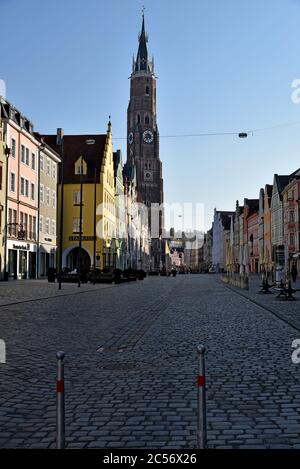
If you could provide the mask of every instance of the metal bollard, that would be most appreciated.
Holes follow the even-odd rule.
[[[197,434],[197,449],[205,449],[207,441],[206,418],[206,407],[205,368],[205,346],[201,345],[197,347],[198,357],[198,376],[197,380],[198,392],[198,411]]]
[[[64,359],[65,353],[61,351],[56,353],[57,361],[57,378],[56,382],[57,400],[57,417],[56,440],[56,445],[57,449],[65,449],[65,412],[64,389],[64,365],[63,361]]]

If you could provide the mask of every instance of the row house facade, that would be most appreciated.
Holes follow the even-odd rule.
[[[234,212],[218,211],[215,208],[214,215],[213,225],[212,232],[213,230],[212,259],[212,264],[214,269],[218,272],[226,271],[227,269],[228,245],[230,237],[230,229]]]
[[[282,192],[283,210],[283,231],[285,251],[285,271],[290,273],[293,266],[297,266],[297,271],[300,272],[300,219],[299,215],[300,207],[300,175],[294,177],[287,185]]]
[[[62,267],[72,270],[88,270],[94,266],[100,269],[110,268],[116,261],[116,247],[114,242],[115,224],[115,191],[111,125],[109,121],[107,133],[102,135],[64,135],[63,130],[58,128],[56,135],[44,135],[42,140],[61,156],[62,162],[58,186],[58,229],[59,239],[62,239]],[[82,244],[79,248],[80,238]]]
[[[4,127],[4,123],[2,120],[0,114],[0,280],[2,280],[4,271],[5,234],[6,205],[6,168],[7,158],[5,142]],[[1,110],[1,103],[0,108]]]
[[[6,137],[6,143],[9,149],[7,164],[7,216],[5,230],[5,274],[9,278],[16,279],[37,278],[37,249],[38,191],[38,164],[39,142],[34,136],[32,123],[15,108],[7,102],[2,102],[2,116],[4,121]]]
[[[273,267],[272,260],[272,238],[271,211],[271,204],[273,188],[273,185],[266,184],[264,188],[261,188],[259,195],[259,200],[258,241],[259,261],[260,271],[268,276],[272,271]]]
[[[244,199],[244,205],[240,206],[237,200],[235,212],[219,212],[215,211],[212,232],[213,243],[212,258],[213,265],[217,271],[225,270],[241,274],[258,273],[273,277],[276,282],[288,279],[294,266],[300,274],[300,169],[289,175],[274,175],[273,185],[268,184],[261,188],[259,194],[259,199]],[[229,231],[225,230],[226,218],[230,217]],[[204,245],[204,253],[209,248]],[[209,239],[206,234],[205,245]],[[224,239],[226,255],[224,255]]]
[[[58,239],[62,239],[61,251],[62,255],[62,268],[72,271],[87,271],[94,268],[102,270],[125,269],[131,267],[137,269],[149,270],[149,263],[150,247],[148,229],[137,204],[137,194],[134,167],[130,167],[130,173],[123,168],[121,151],[113,152],[111,122],[109,122],[106,134],[80,135],[64,135],[63,130],[59,128],[56,135],[42,135],[42,141],[60,155],[62,161],[58,187],[58,196],[57,205],[59,214],[57,227]]]
[[[40,143],[39,160],[39,188],[38,193],[39,209],[38,232],[38,266],[37,276],[44,279],[48,274],[48,268],[56,268],[57,260],[57,187],[59,171],[59,166],[61,162],[59,154],[46,144],[39,134],[35,134]]]
[[[34,132],[32,122],[6,100],[1,97],[1,118],[6,150],[6,157],[5,179],[7,184],[5,194],[5,214],[2,231],[3,260],[2,269],[2,279],[33,279],[38,277],[39,265],[39,225],[38,227],[40,209],[39,205],[40,187],[40,153],[43,147],[38,137]],[[56,251],[56,235],[53,241],[53,250]],[[53,183],[56,199],[56,178]],[[56,209],[55,207],[54,219],[56,220]],[[49,154],[53,158],[51,150]]]
[[[244,244],[246,251],[246,260],[245,264],[249,266],[249,271],[252,273],[259,273],[259,262],[258,235],[259,227],[258,223],[259,217],[259,199],[245,199],[244,202],[243,219],[244,217]]]
[[[272,240],[272,253],[273,273],[275,274],[275,278],[278,282],[285,279],[288,274],[288,248],[285,243],[284,222],[284,210],[288,205],[287,203],[284,208],[283,196],[285,192],[285,188],[298,176],[300,175],[300,169],[289,175],[280,175],[276,174],[274,175],[273,188],[271,203],[271,220],[272,234],[271,232]]]

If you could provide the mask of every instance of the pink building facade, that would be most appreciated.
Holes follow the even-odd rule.
[[[244,239],[246,242],[246,246],[249,268],[250,273],[259,273],[259,199],[244,199]]]
[[[36,278],[37,264],[37,236],[38,204],[38,172],[39,150],[39,142],[35,139],[31,122],[19,113],[14,107],[7,103],[7,118],[5,119],[7,144],[10,150],[8,165],[7,212],[6,235],[6,255],[5,268],[9,278],[15,279]]]
[[[285,257],[286,266],[285,267],[286,273],[289,274],[293,265],[297,266],[298,273],[300,273],[300,219],[299,215],[300,205],[300,176],[296,176],[285,188],[282,193],[283,203],[283,219],[284,235]]]

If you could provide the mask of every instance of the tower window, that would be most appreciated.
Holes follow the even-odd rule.
[[[150,119],[148,115],[146,115],[145,118],[145,124],[148,125],[150,124]]]
[[[140,114],[137,114],[136,120],[139,125],[141,121],[141,119]]]
[[[150,93],[150,89],[149,86],[146,86],[146,91],[145,92],[148,97]]]

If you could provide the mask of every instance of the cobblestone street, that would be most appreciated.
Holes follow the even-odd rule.
[[[65,350],[66,406],[66,438],[68,448],[123,447],[140,448],[194,448],[196,444],[196,391],[197,361],[196,346],[202,342],[207,348],[207,397],[208,443],[210,448],[300,448],[300,368],[291,362],[292,340],[300,338],[299,303],[276,302],[274,298],[247,292],[248,298],[222,284],[216,275],[180,275],[175,278],[151,277],[142,282],[108,286],[83,286],[79,293],[76,285],[64,285],[60,294],[55,283],[36,282],[29,295],[27,282],[10,283],[0,288],[0,338],[5,340],[7,349],[7,363],[0,366],[0,447],[55,447],[56,398],[55,387],[57,350]],[[268,308],[280,313],[281,319],[250,301],[268,302]]]

